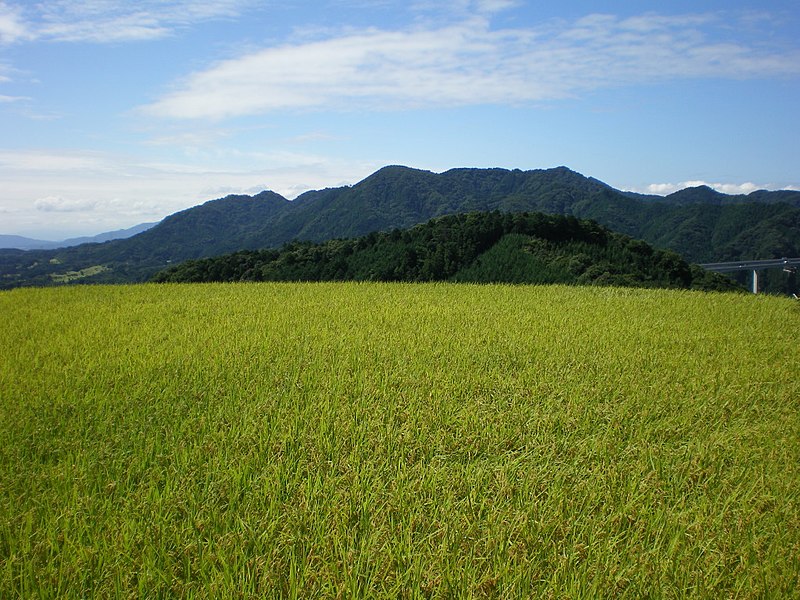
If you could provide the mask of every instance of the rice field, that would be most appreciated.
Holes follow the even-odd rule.
[[[655,290],[496,285],[332,283],[93,286],[11,290],[0,294],[0,598],[118,598],[787,598],[800,596],[800,302],[776,297]]]

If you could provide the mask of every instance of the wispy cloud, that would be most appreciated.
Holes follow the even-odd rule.
[[[12,171],[19,173],[43,173],[73,171],[87,173],[102,171],[108,171],[112,166],[108,158],[103,153],[82,151],[70,152],[28,150],[30,151],[20,151],[0,150],[0,173]]]
[[[4,83],[11,82],[12,80],[11,74],[16,70],[8,64],[0,61],[0,83]]]
[[[328,141],[334,141],[338,139],[337,137],[329,133],[322,131],[313,131],[301,134],[292,137],[285,141],[296,144],[304,144],[309,142]]]
[[[58,196],[50,196],[38,199],[33,203],[36,210],[44,212],[85,212],[93,210],[96,206],[97,202],[88,200],[74,200],[65,198]]]
[[[231,136],[233,132],[225,129],[210,129],[206,130],[200,129],[199,130],[170,132],[155,136],[146,141],[144,145],[159,146],[174,146],[188,148],[195,148],[211,146],[223,139]]]
[[[735,24],[714,15],[667,16],[647,14],[630,19],[609,15],[591,15],[573,22],[552,22],[540,28],[493,30],[489,18],[479,15],[449,26],[400,30],[366,29],[304,42],[270,47],[220,62],[177,82],[175,89],[142,110],[152,115],[174,118],[224,118],[290,109],[387,109],[488,104],[520,105],[576,96],[597,88],[705,77],[746,79],[800,74],[800,49],[769,49],[737,39]],[[481,4],[498,9],[508,2],[486,0]]]
[[[17,41],[34,39],[67,42],[91,42],[98,43],[147,40],[162,38],[171,34],[174,30],[202,21],[239,16],[244,8],[253,4],[253,0],[141,0],[134,2],[123,0],[53,0],[27,5],[20,3],[0,3],[0,43],[13,43]]]
[[[446,15],[450,17],[459,16],[480,14],[481,15],[488,15],[500,12],[517,6],[521,4],[521,0],[451,0],[447,2],[442,2],[438,0],[415,0],[411,5],[412,10],[417,13],[429,13]]]
[[[0,2],[0,44],[10,44],[29,37],[30,34],[23,20],[21,8],[17,6],[10,5],[4,2]]]

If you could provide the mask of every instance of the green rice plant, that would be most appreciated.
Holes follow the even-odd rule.
[[[347,283],[96,286],[11,290],[0,296],[0,597],[368,598],[681,597],[733,598],[797,597],[800,586],[800,379],[797,375],[799,303],[774,297],[610,288]]]

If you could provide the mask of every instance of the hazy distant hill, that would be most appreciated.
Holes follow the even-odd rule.
[[[677,288],[724,291],[737,288],[729,279],[687,263],[677,253],[654,249],[646,243],[611,231],[592,221],[580,221],[576,217],[538,213],[512,213],[495,211],[466,213],[435,218],[424,224],[348,239],[336,239],[321,243],[292,242],[277,250],[241,251],[216,257],[186,261],[155,274],[154,282],[308,281],[453,281],[480,283],[574,284]]]
[[[51,241],[41,240],[14,235],[0,235],[0,249],[36,250],[37,249],[53,249],[74,246],[89,243],[98,243],[118,239],[124,239],[143,232],[155,226],[157,222],[143,223],[129,228],[102,233],[94,236],[87,236],[67,239],[62,241]]]
[[[582,176],[565,167],[528,171],[497,169],[455,169],[440,174],[397,166],[381,169],[354,186],[306,192],[292,202],[270,191],[253,196],[231,196],[176,213],[144,232],[127,239],[47,251],[0,250],[0,286],[45,285],[58,281],[97,282],[143,281],[168,264],[240,250],[278,247],[291,240],[323,241],[334,238],[355,237],[377,231],[409,227],[443,215],[476,211],[529,211],[570,215],[599,222],[611,229],[679,253],[692,262],[800,256],[800,196],[800,192],[758,192],[745,197],[702,192],[710,202],[688,201],[688,196],[638,197],[618,191],[595,179]]]
[[[718,205],[727,204],[758,203],[765,203],[769,204],[780,203],[789,204],[796,207],[800,207],[800,192],[789,190],[768,191],[764,190],[757,190],[745,195],[728,195],[717,191],[706,185],[684,188],[666,196],[648,195],[628,192],[624,192],[627,196],[638,199],[677,205],[698,204],[714,204]]]
[[[56,243],[51,241],[41,240],[15,235],[6,235],[0,234],[0,249],[5,249],[5,248],[22,250],[37,249],[54,248]]]

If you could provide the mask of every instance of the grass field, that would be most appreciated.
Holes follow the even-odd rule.
[[[601,288],[400,284],[218,284],[67,287],[2,291],[0,300],[0,597],[567,598],[778,598],[797,597],[800,586],[800,302],[775,297]]]

